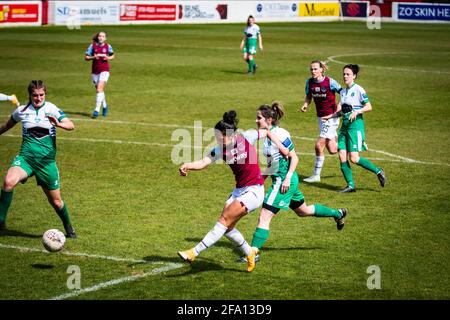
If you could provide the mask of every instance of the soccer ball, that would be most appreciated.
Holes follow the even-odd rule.
[[[61,251],[64,247],[64,246],[66,239],[65,235],[60,231],[57,229],[51,229],[46,231],[43,235],[42,240],[43,245],[47,251],[52,252],[56,252]]]

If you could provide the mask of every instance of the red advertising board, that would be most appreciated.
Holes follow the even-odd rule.
[[[0,23],[11,23],[34,22],[39,22],[39,4],[24,4],[16,3],[18,4],[10,3],[8,4],[0,4]]]
[[[176,5],[162,4],[120,4],[120,21],[142,21],[169,20],[176,20]]]

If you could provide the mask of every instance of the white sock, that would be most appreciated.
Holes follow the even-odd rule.
[[[198,243],[194,250],[197,256],[200,252],[201,252],[212,246],[224,235],[228,228],[219,222],[217,222],[213,228],[206,235],[202,240],[202,241]]]
[[[95,111],[99,112],[100,110],[101,104],[105,97],[104,93],[103,92],[99,92],[98,94],[97,92],[96,99],[96,106]]]
[[[3,94],[0,93],[0,101],[11,101],[12,99],[12,97],[7,95]]]
[[[230,232],[226,233],[225,236],[226,237],[238,247],[245,255],[245,256],[249,256],[252,252],[251,246],[250,246],[244,238],[242,234],[235,228],[233,228]]]
[[[105,93],[103,93],[104,97],[102,102],[103,106],[103,108],[106,108],[107,106],[106,98]]]
[[[316,156],[314,171],[314,175],[319,176],[320,176],[322,169],[325,157],[323,156]]]

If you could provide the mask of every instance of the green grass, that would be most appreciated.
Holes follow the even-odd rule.
[[[67,112],[77,126],[74,132],[58,131],[58,163],[62,178],[62,194],[69,207],[79,239],[67,241],[66,250],[70,252],[107,255],[159,263],[117,262],[103,259],[24,251],[3,247],[12,246],[42,249],[40,237],[46,229],[63,227],[33,179],[16,188],[8,217],[8,232],[0,234],[0,272],[0,299],[46,299],[66,293],[67,269],[71,264],[80,266],[82,289],[114,279],[143,274],[168,263],[180,263],[176,251],[193,247],[213,226],[234,183],[231,171],[225,165],[216,165],[181,179],[171,158],[174,130],[181,127],[193,134],[194,121],[202,121],[203,131],[213,126],[228,109],[237,109],[242,129],[254,128],[255,108],[276,99],[283,101],[287,113],[282,125],[295,137],[296,149],[300,154],[299,173],[303,178],[311,173],[314,159],[313,139],[318,135],[314,107],[304,114],[298,111],[304,97],[304,84],[309,75],[309,61],[333,56],[328,73],[342,84],[341,70],[344,61],[363,65],[357,82],[367,90],[374,110],[365,116],[367,142],[371,150],[363,154],[385,169],[389,184],[382,190],[375,175],[355,166],[353,171],[358,193],[343,195],[336,191],[345,185],[336,156],[326,158],[322,182],[314,185],[300,184],[307,202],[350,208],[345,230],[338,232],[332,219],[299,219],[291,212],[281,212],[271,225],[271,236],[262,253],[262,260],[252,274],[246,274],[244,265],[235,262],[239,255],[225,238],[205,252],[191,265],[76,296],[76,299],[450,299],[450,152],[445,143],[450,142],[450,25],[383,24],[381,30],[368,30],[364,23],[285,23],[261,24],[265,50],[255,57],[259,67],[256,77],[247,77],[239,48],[243,25],[168,25],[105,27],[117,58],[111,62],[111,77],[105,92],[111,111],[107,120],[128,122],[124,123],[88,119],[95,102],[95,91],[90,81],[90,63],[83,61],[84,52],[97,27],[83,27],[80,31],[57,27],[1,29],[0,37],[0,93],[17,93],[21,101],[27,101],[26,88],[30,79],[44,79],[48,86],[48,99]],[[21,129],[19,125],[0,138],[0,167],[3,176],[19,149]],[[239,221],[238,228],[250,242],[258,217],[257,211]],[[366,269],[377,264],[381,270],[381,290],[368,290]],[[6,121],[13,108],[2,102],[0,120]],[[109,140],[95,143],[86,139]]]

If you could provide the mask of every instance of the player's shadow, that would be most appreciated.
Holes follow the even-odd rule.
[[[149,263],[155,263],[155,267],[162,262],[182,264],[186,264],[184,268],[180,268],[179,270],[184,270],[184,272],[167,276],[168,277],[178,277],[202,272],[215,271],[225,271],[242,272],[246,272],[245,270],[241,270],[232,268],[226,268],[221,265],[216,261],[207,258],[201,257],[195,260],[195,262],[190,264],[182,261],[178,256],[173,256],[169,257],[165,256],[152,255],[142,258]],[[142,265],[145,263],[136,263],[129,265]]]
[[[345,183],[341,186],[337,186],[328,184],[323,182],[323,179],[330,178],[334,178],[337,176],[327,176],[321,177],[321,182],[308,183],[302,181],[307,176],[300,176],[299,174],[299,179],[301,182],[301,185],[304,186],[306,185],[312,187],[316,187],[333,191],[339,191],[343,188],[344,188]],[[380,190],[376,190],[371,188],[361,188],[357,187],[357,191],[365,191],[380,192]]]
[[[91,118],[92,114],[87,112],[77,112],[69,111],[65,111],[65,114],[72,115],[80,115],[84,117],[88,117]]]
[[[221,70],[221,72],[231,74],[236,74],[245,75],[248,73],[246,72],[234,70]]]
[[[24,233],[19,231],[6,229],[7,230],[1,230],[0,233],[0,237],[10,236],[15,237],[33,238],[34,239],[41,238],[42,236],[43,235],[39,235]]]

